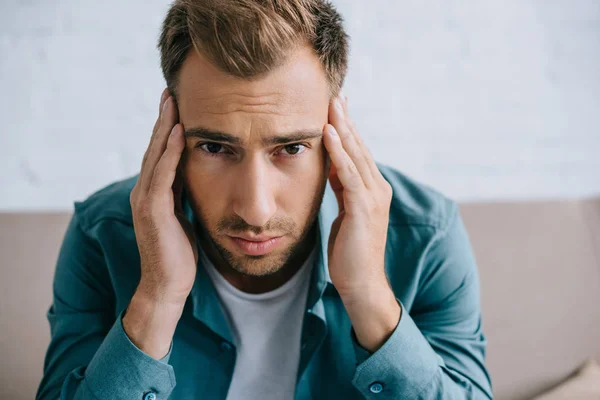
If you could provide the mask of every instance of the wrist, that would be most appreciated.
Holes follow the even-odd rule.
[[[380,277],[365,279],[359,284],[353,285],[344,289],[337,289],[343,302],[346,307],[356,308],[363,307],[370,307],[371,305],[375,305],[383,300],[388,300],[391,298],[396,298],[387,280],[385,274]]]
[[[372,291],[368,291],[343,299],[344,304],[352,324],[357,340],[361,346],[371,352],[374,352],[381,347],[394,331],[401,317],[401,308],[392,290],[386,286],[386,288]]]
[[[122,324],[125,332],[133,344],[143,352],[156,359],[161,359],[168,353],[177,324],[183,311],[183,303],[169,302],[159,300],[149,296],[142,291],[136,291],[123,315]]]
[[[147,302],[155,304],[158,306],[171,307],[175,308],[179,307],[183,307],[191,290],[191,284],[189,287],[167,283],[154,281],[150,278],[145,279],[143,275],[135,291],[135,296],[142,298]]]

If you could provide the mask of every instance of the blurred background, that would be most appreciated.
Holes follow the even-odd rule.
[[[498,1],[336,0],[351,39],[350,65],[344,89],[349,101],[350,114],[375,158],[459,201],[480,267],[484,331],[489,337],[488,364],[498,399],[528,399],[552,389],[557,398],[575,398],[560,385],[583,376],[600,391],[600,366],[591,373],[576,373],[587,359],[600,360],[600,86],[600,0],[512,0]],[[0,0],[0,360],[0,399],[32,399],[42,373],[43,356],[50,336],[45,314],[51,301],[54,263],[74,203],[107,184],[137,173],[157,115],[160,94],[164,86],[156,43],[168,0],[91,1],[67,0]]]

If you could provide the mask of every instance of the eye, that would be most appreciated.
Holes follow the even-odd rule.
[[[206,142],[202,143],[198,143],[195,147],[201,148],[203,152],[209,156],[217,156],[229,154],[226,150],[225,146],[221,144],[213,142]],[[295,157],[299,156],[304,153],[308,146],[304,144],[297,143],[295,144],[290,144],[282,147],[280,151],[284,151],[288,154],[284,154],[285,157]]]
[[[292,157],[298,156],[303,153],[304,153],[307,148],[307,146],[303,144],[297,143],[296,144],[292,144],[284,146],[282,149],[285,149],[288,153],[289,156]],[[301,150],[300,147],[304,147],[304,150]]]
[[[203,143],[199,143],[196,147],[200,148],[206,153],[210,156],[217,156],[224,153],[219,151],[219,150],[224,149],[226,148],[224,146],[218,143],[210,142],[207,142]],[[203,147],[206,146],[206,148]]]

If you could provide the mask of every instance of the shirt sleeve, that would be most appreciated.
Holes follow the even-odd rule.
[[[124,312],[120,312],[116,318],[114,297],[101,249],[81,228],[79,218],[75,212],[70,222],[60,250],[53,282],[53,302],[48,311],[47,316],[50,324],[51,338],[44,362],[44,373],[37,392],[36,399],[143,399],[146,393],[153,392],[156,399],[167,399],[176,384],[173,368],[168,362],[172,347],[163,359],[157,360],[138,349],[129,339],[123,328],[121,319]]]
[[[361,347],[352,328],[351,335],[357,362],[353,385],[368,399],[493,399],[491,380],[484,363],[487,340],[482,330],[479,291],[479,279],[475,261],[464,225],[455,207],[455,213],[447,230],[433,237],[424,255],[422,270],[427,278],[421,284],[411,312],[397,298],[402,310],[399,322],[392,334],[378,350],[372,353]]]

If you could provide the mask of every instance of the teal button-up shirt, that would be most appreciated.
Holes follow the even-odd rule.
[[[318,217],[318,249],[303,320],[296,321],[302,328],[295,399],[492,399],[491,380],[485,365],[486,339],[482,330],[478,271],[466,231],[455,202],[387,166],[377,163],[381,173],[393,188],[385,257],[386,272],[402,311],[400,321],[390,337],[376,352],[370,353],[359,345],[342,302],[328,275],[327,244],[331,225],[338,213],[337,202],[328,183]],[[129,196],[138,176],[134,177],[110,185],[81,202],[77,202],[60,251],[53,283],[53,302],[47,314],[51,330],[51,341],[46,355],[43,378],[38,389],[37,399],[125,399],[129,400],[196,399],[225,399],[236,362],[236,346],[212,284],[200,260],[193,288],[187,300],[168,354],[164,359],[156,360],[141,351],[130,341],[122,327],[121,318],[140,280],[140,260],[133,227]],[[190,205],[183,199],[188,219],[195,223]]]

